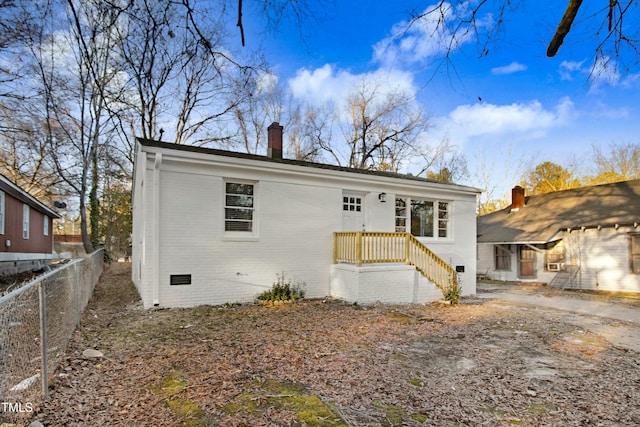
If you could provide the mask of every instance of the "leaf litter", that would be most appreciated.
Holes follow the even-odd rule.
[[[141,426],[329,426],[586,425],[640,425],[640,354],[610,345],[598,335],[565,320],[565,313],[487,301],[468,300],[454,307],[442,304],[392,306],[388,305],[361,306],[328,299],[270,307],[251,305],[204,306],[188,309],[143,309],[130,279],[130,264],[114,264],[103,276],[66,351],[66,355],[51,384],[50,398],[38,405],[32,419],[45,425],[94,426],[132,425]],[[82,355],[89,348],[100,352],[104,357],[90,359]]]

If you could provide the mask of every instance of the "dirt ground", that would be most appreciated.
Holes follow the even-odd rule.
[[[254,305],[151,310],[143,310],[130,279],[130,266],[115,263],[101,280],[67,351],[67,356],[52,382],[49,400],[37,406],[33,419],[52,426],[307,426],[434,426],[485,425],[489,426],[640,425],[640,353],[614,347],[596,333],[565,320],[566,313],[491,301],[469,300],[459,305],[361,306],[330,300],[304,302],[273,307]],[[82,356],[86,349],[98,349],[105,357]]]

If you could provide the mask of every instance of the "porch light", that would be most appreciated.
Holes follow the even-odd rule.
[[[386,202],[386,193],[383,192],[379,194],[378,197],[381,203],[382,201],[382,203]]]

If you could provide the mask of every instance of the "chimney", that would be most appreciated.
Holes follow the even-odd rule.
[[[512,197],[511,212],[517,212],[521,208],[525,206],[525,191],[523,187],[519,186],[515,186],[512,190]]]
[[[267,157],[274,159],[282,159],[283,155],[282,149],[283,141],[283,127],[277,122],[273,122],[268,128],[268,144]]]

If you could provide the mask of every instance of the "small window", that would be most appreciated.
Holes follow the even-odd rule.
[[[406,232],[407,230],[406,226],[407,216],[407,210],[406,208],[407,204],[406,199],[400,198],[395,198],[395,232]]]
[[[45,215],[44,214],[43,223],[43,232],[44,236],[48,236],[49,234],[49,217]]]
[[[225,193],[225,231],[230,232],[254,232],[254,184],[227,182]]]
[[[0,192],[0,234],[5,234],[5,193],[1,191]]]
[[[361,197],[353,196],[343,196],[343,211],[356,212],[362,212],[362,201]]]
[[[630,234],[630,264],[631,272],[635,274],[640,274],[640,234]]]
[[[446,238],[448,235],[449,213],[448,209],[450,205],[446,202],[438,202],[438,238]]]
[[[509,249],[509,245],[495,245],[495,270],[499,270],[510,271],[511,269],[511,253]]]
[[[30,214],[30,208],[27,204],[23,204],[23,239],[29,239]]]

